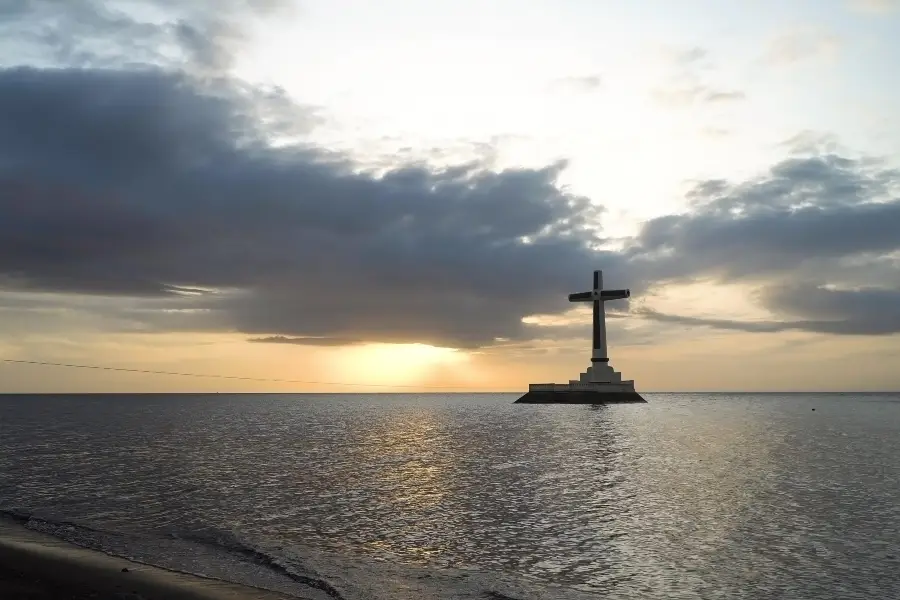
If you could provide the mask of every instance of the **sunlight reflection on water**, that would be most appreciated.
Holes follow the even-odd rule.
[[[132,531],[165,532],[218,528],[286,547],[294,545],[426,565],[522,573],[548,581],[619,597],[826,598],[900,597],[900,509],[895,499],[900,495],[900,404],[873,397],[669,395],[652,396],[649,406],[513,406],[508,396],[249,396],[117,397],[0,399],[0,507],[22,507]]]

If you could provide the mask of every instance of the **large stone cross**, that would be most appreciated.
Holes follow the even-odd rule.
[[[630,289],[610,290],[603,290],[602,270],[595,270],[593,276],[593,290],[569,295],[569,302],[593,302],[593,343],[591,363],[609,363],[606,334],[605,315],[604,303],[608,301],[629,298]]]

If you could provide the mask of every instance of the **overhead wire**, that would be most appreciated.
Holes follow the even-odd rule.
[[[158,375],[250,381],[270,383],[292,383],[308,385],[323,385],[338,386],[417,389],[434,389],[438,390],[455,389],[471,389],[471,386],[438,386],[403,384],[354,383],[346,382],[310,381],[275,378],[267,378],[212,374],[205,374],[143,369],[67,363],[0,358],[0,362],[18,364],[86,369]],[[486,391],[500,391],[500,388],[481,388]],[[509,392],[508,388],[502,389]]]

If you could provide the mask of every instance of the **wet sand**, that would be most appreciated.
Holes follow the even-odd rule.
[[[258,589],[170,571],[133,562],[76,546],[7,521],[0,520],[0,597],[4,600],[204,600],[287,600],[289,596]]]

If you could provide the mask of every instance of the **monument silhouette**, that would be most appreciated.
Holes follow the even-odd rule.
[[[570,302],[591,302],[593,306],[593,320],[592,349],[590,365],[577,380],[571,380],[567,383],[535,383],[529,385],[529,391],[515,402],[519,403],[557,403],[598,404],[647,402],[635,391],[634,380],[622,380],[621,373],[614,370],[609,363],[605,316],[605,302],[630,298],[630,289],[603,290],[602,270],[595,270],[593,276],[593,290],[572,294],[568,297]]]

